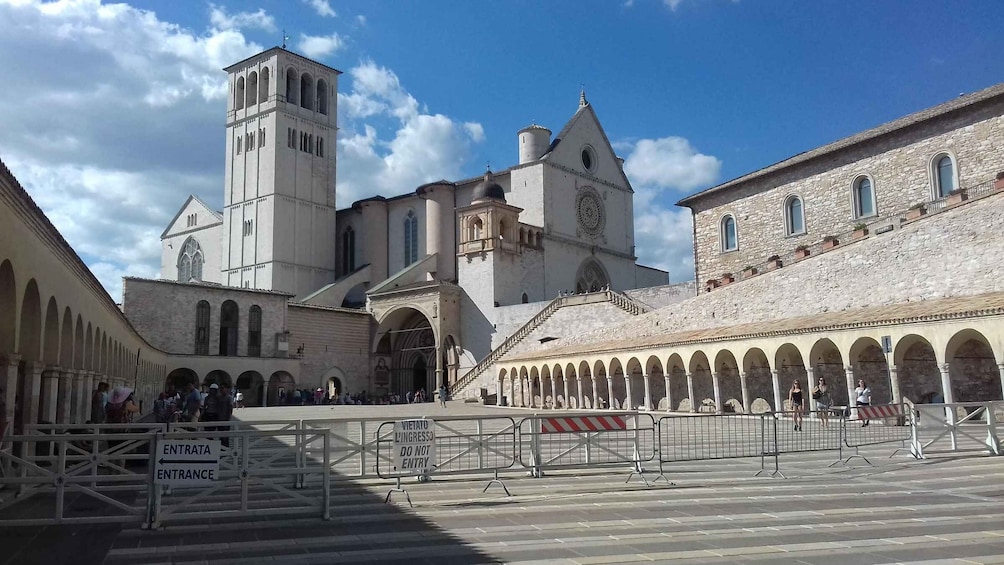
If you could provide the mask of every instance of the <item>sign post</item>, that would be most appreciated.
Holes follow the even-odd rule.
[[[157,451],[155,461],[155,484],[177,487],[208,486],[218,478],[221,447],[221,440],[197,439],[188,440],[160,440],[157,444]]]
[[[394,421],[393,448],[393,457],[396,486],[389,491],[385,499],[385,503],[390,501],[392,493],[397,492],[404,493],[409,504],[412,505],[410,495],[401,485],[401,477],[410,474],[418,475],[420,481],[436,468],[435,441],[435,423],[431,418]]]

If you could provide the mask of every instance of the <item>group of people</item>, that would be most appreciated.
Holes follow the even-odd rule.
[[[154,416],[157,422],[163,423],[176,422],[206,422],[229,421],[235,409],[241,407],[243,403],[243,395],[241,391],[232,389],[228,386],[215,383],[197,388],[194,382],[190,382],[185,387],[184,391],[177,391],[171,390],[162,392],[154,403]]]
[[[822,428],[828,427],[828,422],[833,402],[829,387],[825,379],[820,377],[817,384],[811,391],[811,395],[815,402]],[[789,390],[788,397],[789,405],[793,415],[794,431],[801,431],[803,418],[806,406],[806,399],[799,380],[795,380]],[[857,406],[867,406],[871,405],[872,392],[864,380],[859,380],[854,392]],[[862,427],[869,426],[869,420],[863,419]]]
[[[100,382],[96,389],[92,392],[89,423],[96,424],[124,424],[131,423],[136,414],[140,413],[140,408],[135,399],[133,391],[130,387],[120,386],[110,389],[108,382]]]

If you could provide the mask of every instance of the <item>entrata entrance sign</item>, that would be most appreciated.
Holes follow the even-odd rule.
[[[427,419],[414,419],[412,420],[396,421],[394,425],[394,462],[395,470],[400,473],[427,474],[435,468],[435,424],[433,420]]]
[[[195,439],[191,440],[162,440],[157,443],[157,451],[155,463],[155,484],[183,487],[188,486],[203,486],[211,484],[218,477],[221,445],[219,440]]]

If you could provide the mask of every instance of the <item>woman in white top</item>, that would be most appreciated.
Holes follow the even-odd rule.
[[[858,387],[855,389],[856,401],[857,406],[870,406],[871,402],[871,392],[864,380],[858,380]],[[863,422],[862,427],[868,426],[870,421],[866,419]]]

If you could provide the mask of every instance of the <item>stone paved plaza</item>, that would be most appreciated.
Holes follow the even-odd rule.
[[[671,486],[661,481],[649,488],[636,478],[627,484],[628,468],[616,467],[585,471],[554,471],[536,479],[516,470],[501,474],[512,497],[508,498],[497,485],[482,493],[490,477],[435,477],[429,482],[403,481],[415,505],[412,509],[398,492],[387,505],[383,499],[394,484],[389,480],[333,478],[331,521],[299,517],[240,519],[195,519],[144,532],[138,525],[7,528],[0,533],[0,563],[105,563],[111,565],[145,563],[557,563],[757,563],[852,564],[910,563],[947,564],[1004,563],[1004,459],[975,454],[935,456],[920,462],[882,445],[863,451],[873,465],[855,458],[850,466],[827,467],[836,459],[835,451],[783,456],[780,467],[787,478],[753,477],[761,464],[756,458],[666,465]],[[280,408],[242,411],[243,418],[316,418],[322,412],[393,419],[411,415],[529,413],[453,403],[445,410],[432,403],[423,406]]]

